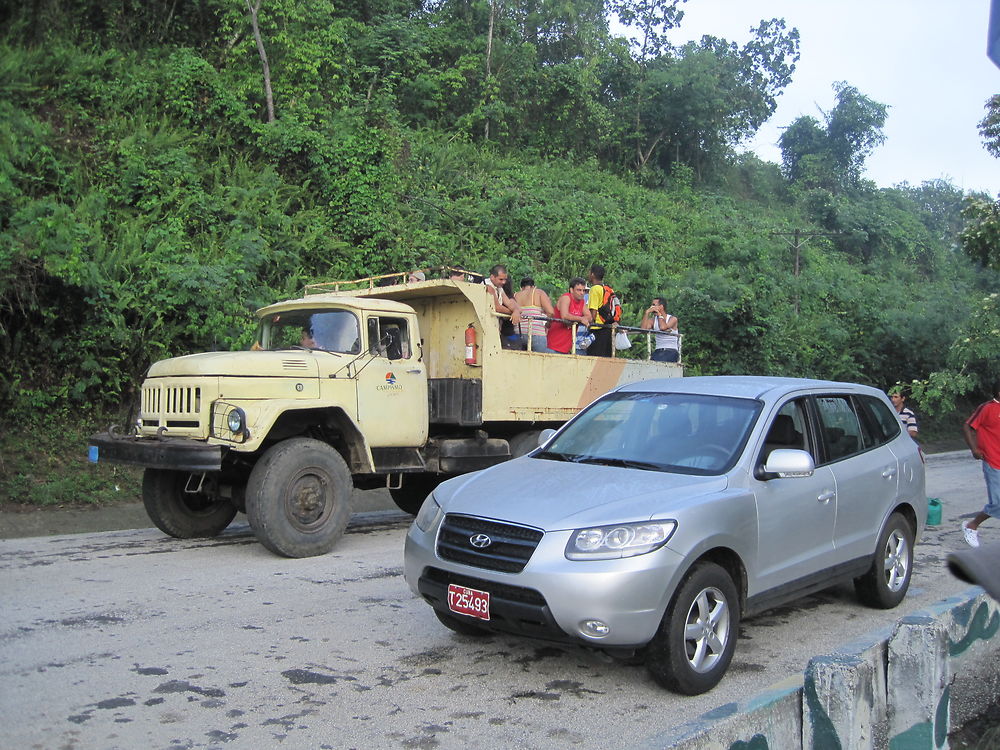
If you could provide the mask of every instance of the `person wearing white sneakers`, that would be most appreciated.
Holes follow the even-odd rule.
[[[1000,379],[993,384],[991,391],[993,398],[979,406],[963,425],[963,434],[974,458],[982,461],[983,469],[987,492],[987,502],[983,509],[970,521],[962,524],[965,541],[972,547],[979,547],[978,526],[990,517],[1000,517]]]

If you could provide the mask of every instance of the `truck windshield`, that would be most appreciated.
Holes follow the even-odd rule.
[[[268,350],[279,350],[297,348],[312,349],[351,354],[358,354],[361,350],[359,322],[355,314],[344,310],[295,310],[267,315],[261,320],[257,339],[256,348]]]
[[[760,401],[713,395],[658,393],[613,393],[595,403],[570,424],[542,453],[535,454],[535,458],[624,466],[649,470],[704,475],[719,474],[729,470],[738,458],[761,408]]]

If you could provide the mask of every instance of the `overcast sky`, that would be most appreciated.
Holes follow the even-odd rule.
[[[1000,70],[985,55],[990,0],[728,0],[688,0],[681,6],[686,14],[680,27],[669,34],[674,45],[710,34],[743,44],[761,19],[784,18],[788,27],[797,27],[801,37],[801,57],[791,83],[779,98],[777,111],[748,147],[766,160],[781,163],[776,143],[783,129],[800,115],[811,115],[822,121],[821,109],[827,111],[835,104],[832,82],[845,80],[873,100],[889,105],[885,142],[867,160],[867,176],[883,188],[905,181],[917,186],[927,179],[946,178],[961,189],[1000,194],[1000,161],[985,152],[977,125],[984,117],[987,98],[1000,92]]]

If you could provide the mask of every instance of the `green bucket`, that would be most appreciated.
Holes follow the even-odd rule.
[[[942,504],[940,498],[928,498],[928,504],[927,525],[940,525],[942,518]]]

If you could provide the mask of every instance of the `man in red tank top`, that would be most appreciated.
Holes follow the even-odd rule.
[[[547,347],[556,353],[569,353],[572,347],[573,337],[573,328],[572,323],[580,323],[587,327],[591,320],[590,312],[586,307],[584,296],[586,292],[586,283],[584,279],[577,277],[570,280],[569,285],[569,291],[561,296],[557,302],[556,311],[559,320],[551,322],[547,339]]]

